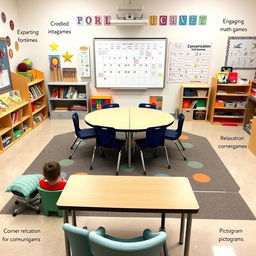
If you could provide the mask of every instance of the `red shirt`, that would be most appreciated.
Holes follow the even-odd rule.
[[[63,190],[66,184],[66,180],[65,179],[61,177],[55,184],[49,184],[48,180],[44,178],[42,178],[39,182],[40,187],[45,190]]]

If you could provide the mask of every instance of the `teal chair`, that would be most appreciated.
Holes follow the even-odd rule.
[[[162,249],[167,237],[166,233],[162,231],[154,233],[148,229],[144,230],[143,236],[130,239],[120,239],[106,234],[105,229],[101,227],[96,231],[90,232],[89,237],[91,249],[94,256],[160,256]]]
[[[58,213],[56,214],[60,217],[63,217],[63,211],[58,209],[56,205],[56,201],[57,202],[62,191],[63,190],[45,190],[39,187],[38,186],[38,190],[41,198],[41,203],[44,213],[46,216],[50,216],[50,213],[53,212]]]
[[[65,233],[65,235],[69,242],[72,253],[72,256],[92,256],[92,255],[89,242],[89,232],[87,229],[83,228],[79,228],[67,223],[66,223],[62,226]]]

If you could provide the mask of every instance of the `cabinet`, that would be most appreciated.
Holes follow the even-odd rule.
[[[251,132],[252,124],[252,120],[255,115],[256,117],[256,96],[249,96],[247,104],[247,107],[245,115],[244,124],[244,129],[249,135]]]
[[[87,89],[88,83],[84,82],[49,82],[48,85],[48,89],[49,109],[51,118],[56,119],[67,119],[71,118],[73,113],[77,112],[80,118],[83,118],[86,113],[88,113],[88,100]]]
[[[30,114],[32,118],[32,128],[35,128],[37,126],[44,120],[48,117],[48,108],[47,104],[46,91],[43,72],[39,71],[40,70],[33,69],[34,78],[36,79],[32,80],[34,81],[28,82],[27,78],[21,75],[12,72],[11,75],[14,90],[20,90],[21,95],[22,99],[29,101],[29,108]]]
[[[185,116],[185,120],[202,121],[203,121],[207,120],[209,97],[209,91],[210,93],[209,85],[205,84],[183,84],[181,87],[181,95],[180,108],[180,112],[184,114]]]
[[[250,136],[249,143],[248,147],[255,156],[256,154],[256,116],[253,117],[251,128],[252,127]]]
[[[112,103],[112,96],[92,96],[90,99],[90,110],[93,111],[97,110],[102,109],[103,105]]]
[[[250,94],[251,83],[249,84],[223,84],[217,83],[217,78],[212,78],[212,82],[210,102],[209,116],[209,120],[212,124],[235,125],[243,125],[245,115],[247,100]]]

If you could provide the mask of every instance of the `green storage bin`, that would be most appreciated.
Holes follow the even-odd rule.
[[[22,134],[22,130],[18,129],[19,130],[15,130],[14,133],[14,138],[15,140],[19,138]]]

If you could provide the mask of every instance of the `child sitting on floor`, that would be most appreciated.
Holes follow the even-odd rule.
[[[43,175],[44,175],[39,182],[39,184],[42,189],[49,190],[61,190],[65,187],[66,183],[66,180],[62,177],[61,176],[61,168],[59,163],[54,161],[49,161],[44,164],[43,171]]]

